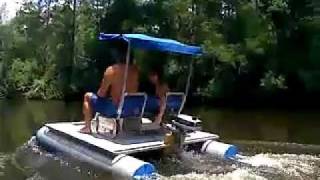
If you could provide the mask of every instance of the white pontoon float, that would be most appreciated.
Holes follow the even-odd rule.
[[[152,176],[156,171],[153,165],[136,158],[134,155],[152,151],[161,151],[173,145],[166,142],[169,134],[174,134],[176,145],[182,148],[189,146],[203,153],[207,153],[227,159],[231,159],[235,157],[237,153],[237,147],[217,142],[219,136],[214,134],[201,131],[201,120],[194,116],[181,114],[185,103],[189,88],[192,74],[192,61],[190,64],[190,69],[185,92],[171,92],[167,94],[166,101],[166,114],[170,114],[168,123],[162,127],[153,125],[151,120],[145,117],[145,110],[148,105],[148,96],[144,93],[129,94],[125,92],[126,87],[127,73],[129,64],[130,48],[135,48],[149,50],[154,50],[192,56],[198,56],[203,53],[200,47],[186,45],[173,40],[156,38],[140,34],[100,34],[99,39],[105,41],[126,41],[128,45],[126,64],[126,69],[123,86],[121,102],[115,115],[102,115],[97,113],[91,123],[92,134],[83,134],[78,131],[85,125],[81,122],[65,122],[49,124],[44,125],[37,133],[36,137],[39,143],[39,145],[50,151],[57,152],[67,156],[71,156],[82,161],[112,172],[126,178],[133,179],[137,177]]]

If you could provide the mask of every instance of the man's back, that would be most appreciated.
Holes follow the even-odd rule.
[[[109,88],[110,92],[110,96],[111,96],[114,103],[114,104],[119,105],[121,98],[123,85],[125,73],[126,65],[124,64],[115,64],[115,65],[108,67],[106,70],[105,76],[110,76],[108,77],[103,77],[110,80],[111,81],[110,83],[111,87]],[[134,65],[129,65],[126,86],[126,92],[130,93],[134,93],[138,91],[139,77],[139,73],[138,68]]]

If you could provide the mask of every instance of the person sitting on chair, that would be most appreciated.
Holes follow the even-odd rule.
[[[99,112],[99,113],[108,117],[113,117],[117,115],[117,107],[119,106],[122,96],[122,92],[124,80],[126,65],[127,44],[123,44],[124,42],[119,45],[118,51],[113,51],[116,55],[117,61],[119,61],[115,64],[106,68],[100,87],[97,93],[93,93],[89,92],[84,95],[83,106],[83,111],[85,126],[79,131],[82,133],[91,133],[91,121],[95,113]],[[139,77],[139,71],[136,65],[133,64],[133,58],[131,54],[128,70],[126,85],[126,93],[135,93],[138,91]]]
[[[163,74],[163,70],[159,68],[156,68],[151,71],[148,76],[150,82],[154,85],[155,93],[155,97],[151,98],[152,97],[148,98],[147,107],[145,108],[153,109],[157,108],[156,111],[158,112],[156,116],[155,115],[155,119],[154,123],[158,125],[160,125],[162,121],[165,112],[166,104],[166,95],[169,90],[168,84],[165,81],[164,83]]]

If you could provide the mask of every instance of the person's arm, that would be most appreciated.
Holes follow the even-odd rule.
[[[113,71],[112,67],[108,67],[110,68],[107,68],[104,74],[103,78],[101,82],[100,87],[97,93],[98,96],[101,97],[106,97],[109,89],[111,85],[112,81]]]
[[[155,123],[159,124],[161,123],[165,112],[166,106],[166,95],[169,90],[168,86],[165,84],[166,85],[162,85],[159,89],[158,92],[158,96],[160,100],[160,107],[158,115],[156,116]]]

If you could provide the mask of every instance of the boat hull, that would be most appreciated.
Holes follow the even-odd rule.
[[[83,123],[75,122],[76,123],[69,122],[65,123],[61,123],[47,124],[37,131],[36,138],[39,145],[48,151],[61,154],[65,156],[71,157],[83,162],[90,164],[100,169],[110,172],[118,177],[124,177],[131,179],[136,176],[150,176],[155,173],[155,169],[153,165],[139,159],[145,159],[147,154],[163,153],[167,146],[164,142],[165,131],[151,131],[140,133],[121,135],[115,138],[109,139],[100,137],[95,135],[85,134],[79,132],[84,125]],[[198,151],[204,143],[208,141],[216,140],[220,137],[216,135],[200,131],[188,133],[183,144],[191,150],[197,149]],[[125,169],[123,166],[124,164],[129,164]]]
[[[86,143],[80,141],[75,138],[66,136],[62,133],[49,128],[50,127],[43,126],[37,133],[36,137],[39,145],[43,147],[47,150],[52,152],[59,153],[69,156],[78,160],[82,162],[87,163],[105,171],[112,173],[114,177],[125,179],[134,179],[137,177],[150,177],[154,175],[156,171],[155,167],[151,164],[127,155],[123,154],[119,155],[110,153],[99,148]],[[125,169],[124,164],[126,164]]]
[[[80,133],[79,130],[83,127],[83,123],[74,123],[61,123],[47,124],[43,127],[47,129],[44,131],[42,130],[38,132],[37,137],[39,140],[40,144],[44,144],[48,149],[55,149],[55,147],[62,143],[67,146],[64,150],[65,151],[69,150],[68,144],[70,143],[72,146],[75,144],[77,148],[87,148],[95,152],[99,152],[106,156],[112,157],[117,155],[124,154],[128,155],[152,151],[160,150],[166,147],[164,140],[165,132],[161,131],[151,131],[142,133],[138,133],[122,135],[118,137],[114,138],[103,138],[98,136],[87,134]],[[190,146],[203,143],[209,140],[216,140],[219,138],[217,135],[200,131],[196,131],[194,132],[188,133],[185,139],[184,144],[186,146],[190,145]],[[51,139],[58,143],[49,140]]]

